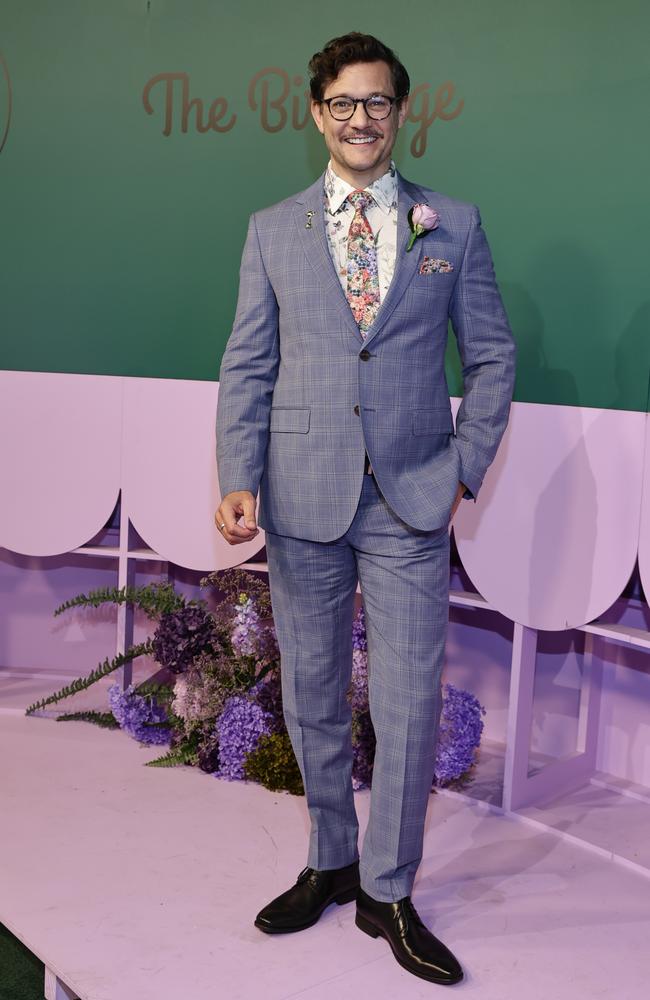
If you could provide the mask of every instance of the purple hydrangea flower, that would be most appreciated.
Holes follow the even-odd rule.
[[[145,723],[162,722],[167,718],[165,711],[152,696],[144,696],[136,694],[133,683],[123,692],[118,683],[113,683],[108,690],[109,704],[112,712],[120,727],[141,743],[150,744],[166,744],[170,743],[171,733],[169,727],[155,726],[146,726]]]
[[[215,627],[213,619],[207,611],[200,606],[189,604],[175,611],[163,614],[153,637],[153,650],[156,660],[164,667],[177,674],[186,670],[197,656],[211,646],[215,638]]]
[[[476,697],[469,692],[457,688],[448,682],[444,687],[444,694],[439,731],[434,779],[436,784],[442,785],[458,778],[471,767],[475,760],[475,752],[479,745],[484,725],[481,716],[485,714],[485,710]]]
[[[245,778],[244,763],[248,754],[256,748],[261,736],[271,732],[272,718],[271,714],[260,707],[257,703],[242,695],[233,695],[227,699],[216,725],[219,743],[219,768],[215,776],[229,780],[241,780]]]

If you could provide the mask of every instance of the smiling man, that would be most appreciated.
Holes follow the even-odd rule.
[[[304,781],[311,826],[307,862],[294,884],[259,911],[254,924],[265,933],[297,932],[314,924],[329,905],[356,901],[356,927],[388,942],[397,961],[412,974],[435,983],[454,984],[464,977],[458,960],[419,918],[410,895],[422,856],[424,824],[433,779],[441,703],[441,678],[448,619],[449,525],[462,498],[475,499],[507,425],[515,372],[515,349],[477,208],[405,180],[390,157],[407,112],[409,76],[391,49],[372,36],[355,32],[332,40],[310,62],[313,117],[331,157],[323,175],[306,190],[251,217],[242,262],[235,323],[222,360],[217,415],[217,455],[222,501],[214,519],[229,545],[247,542],[257,533],[256,498],[259,489],[259,524],[265,531],[271,599],[280,652],[284,718]],[[357,582],[363,599],[368,647],[370,709],[376,740],[369,818],[360,855],[352,782],[351,706],[352,628]],[[454,432],[444,361],[450,319],[461,355],[464,393]]]

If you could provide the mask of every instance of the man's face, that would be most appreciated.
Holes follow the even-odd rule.
[[[399,110],[394,104],[389,117],[379,121],[369,118],[362,103],[356,106],[353,116],[346,121],[337,121],[330,114],[327,105],[312,100],[311,105],[312,114],[319,131],[323,134],[336,173],[350,183],[360,188],[366,187],[389,169],[392,151],[398,131],[406,117],[407,109],[405,100]],[[379,94],[395,96],[390,68],[384,61],[368,63],[355,63],[344,67],[339,76],[325,88],[323,98],[346,96],[357,99]]]

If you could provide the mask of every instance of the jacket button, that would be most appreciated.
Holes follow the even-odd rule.
[[[363,361],[368,360],[371,356],[370,352],[366,349],[363,349],[360,354],[359,356]]]
[[[357,404],[355,404],[354,409],[354,413],[358,416],[360,412],[359,405]]]

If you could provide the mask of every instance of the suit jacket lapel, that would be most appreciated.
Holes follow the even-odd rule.
[[[410,283],[416,275],[422,251],[422,240],[418,239],[411,250],[407,254],[406,249],[410,236],[410,229],[408,221],[408,214],[412,206],[418,202],[419,190],[402,178],[398,171],[398,215],[396,257],[393,277],[385,298],[381,304],[374,322],[368,331],[365,340],[366,345],[381,330],[399,302]]]
[[[330,253],[324,219],[324,173],[314,184],[297,197],[294,207],[294,221],[303,249],[318,278],[352,333],[362,342],[363,339],[353,316]]]

